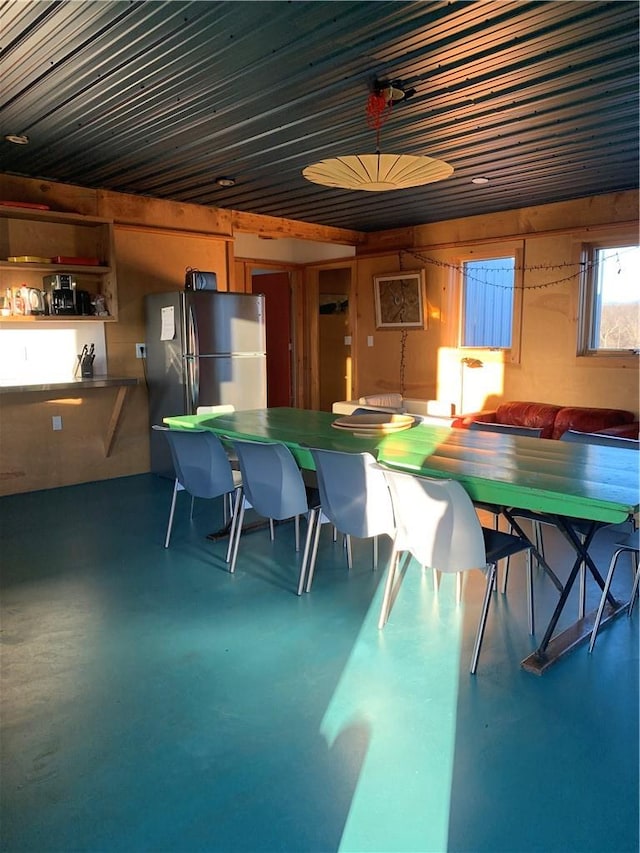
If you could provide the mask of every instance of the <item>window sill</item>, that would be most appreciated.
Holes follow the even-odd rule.
[[[576,364],[580,367],[596,367],[625,369],[637,369],[640,365],[640,355],[636,354],[595,353],[580,354],[576,356]]]

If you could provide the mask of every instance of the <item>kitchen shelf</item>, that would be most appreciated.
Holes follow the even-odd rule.
[[[115,322],[116,318],[111,315],[106,316],[86,315],[10,315],[8,316],[0,316],[0,324],[34,324],[32,323],[59,324],[79,323],[88,322],[92,323],[99,322]]]
[[[104,295],[109,316],[57,315],[0,316],[0,323],[17,322],[55,323],[116,321],[118,316],[117,283],[113,242],[113,224],[111,220],[74,213],[15,207],[0,204],[0,295],[4,296],[8,288],[24,285],[44,290],[43,276],[64,273],[73,274],[78,290],[86,290],[93,296]],[[7,258],[28,255],[44,258],[59,256],[100,258],[100,265],[82,265],[33,262],[10,263]]]
[[[45,272],[49,274],[53,274],[61,272],[67,272],[83,274],[103,274],[112,272],[111,267],[107,266],[93,265],[88,266],[53,264],[46,264],[38,262],[11,262],[0,259],[0,270],[27,270],[33,272]]]

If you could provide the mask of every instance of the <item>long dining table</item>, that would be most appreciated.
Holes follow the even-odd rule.
[[[575,551],[575,562],[567,579],[561,582],[553,575],[560,596],[539,647],[521,663],[526,670],[539,674],[590,635],[596,611],[590,612],[558,634],[553,635],[583,561],[602,590],[604,581],[588,550],[592,537],[602,526],[638,519],[640,483],[636,454],[619,448],[467,430],[416,422],[411,428],[399,431],[365,433],[334,428],[335,413],[293,408],[267,408],[214,415],[178,415],[164,418],[164,423],[174,429],[208,429],[225,439],[280,441],[289,447],[302,470],[314,470],[311,447],[353,452],[370,451],[382,464],[424,476],[459,480],[472,499],[516,516],[518,510],[533,511],[557,527]],[[603,622],[617,617],[625,608],[610,595]],[[591,534],[584,539],[577,535],[572,524],[573,518],[591,521]]]

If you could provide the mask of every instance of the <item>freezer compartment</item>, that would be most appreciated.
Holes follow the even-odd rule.
[[[201,291],[185,293],[186,331],[185,353],[197,355],[245,353],[266,353],[266,338],[264,322],[264,297],[256,295]]]

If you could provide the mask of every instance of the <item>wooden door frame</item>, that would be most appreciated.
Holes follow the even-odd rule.
[[[357,360],[353,357],[356,350],[357,318],[357,277],[357,260],[353,258],[308,264],[304,268],[304,294],[307,332],[304,365],[305,374],[306,404],[310,409],[318,409],[320,404],[320,373],[319,350],[320,346],[319,325],[319,276],[321,271],[333,269],[349,269],[351,277],[349,291],[349,314],[348,333],[351,337],[351,397],[357,385]]]
[[[234,273],[231,283],[231,289],[237,292],[251,293],[253,275],[266,269],[274,273],[288,273],[290,282],[291,306],[291,327],[290,332],[292,349],[291,360],[291,388],[294,407],[305,407],[304,378],[304,365],[305,337],[304,319],[303,266],[286,262],[245,258],[234,258]]]

